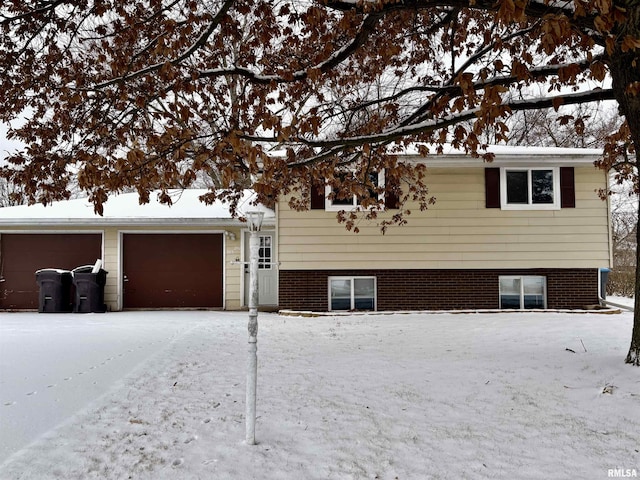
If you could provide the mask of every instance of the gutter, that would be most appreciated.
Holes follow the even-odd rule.
[[[53,219],[49,218],[13,219],[0,219],[0,227],[30,227],[53,226],[78,227],[123,226],[165,226],[169,225],[174,226],[216,226],[239,227],[246,227],[246,222],[242,222],[237,219],[231,218],[220,219],[212,218],[137,218],[131,217],[129,218],[101,218],[89,219],[67,218],[57,218]],[[264,224],[266,226],[275,226],[275,218],[266,218]]]

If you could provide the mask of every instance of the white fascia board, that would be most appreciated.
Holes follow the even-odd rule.
[[[414,155],[406,156],[401,155],[397,157],[399,162],[407,162],[419,164],[424,164],[428,167],[439,168],[488,167],[501,167],[535,165],[545,165],[561,167],[566,166],[585,166],[589,165],[593,166],[595,161],[601,158],[601,154],[590,153],[552,154],[526,153],[528,154],[495,154],[493,161],[488,162],[480,158],[474,158],[469,155],[451,154],[434,155],[426,157]]]
[[[245,227],[247,222],[242,222],[237,219],[214,219],[192,218],[168,218],[164,219],[152,218],[108,218],[88,219],[66,218],[35,218],[31,219],[27,218],[20,219],[16,218],[11,218],[7,219],[0,219],[0,227],[7,226],[20,226],[24,227],[39,226],[89,227],[115,226],[120,227],[151,226],[182,226],[189,227],[193,226],[222,227]],[[275,225],[275,219],[271,218],[266,218],[262,225],[271,226]]]

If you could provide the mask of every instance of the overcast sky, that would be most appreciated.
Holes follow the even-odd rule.
[[[6,124],[0,123],[0,159],[7,157],[7,152],[14,149],[20,145],[20,142],[11,141],[6,138],[8,128]]]

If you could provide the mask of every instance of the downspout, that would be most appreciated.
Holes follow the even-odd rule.
[[[609,195],[611,184],[610,172],[608,169],[605,173],[606,192],[607,220],[608,246],[608,266],[609,272],[614,268],[613,259],[613,240],[611,210],[611,196]],[[603,274],[601,267],[598,271],[598,281],[599,301],[601,305],[606,307],[606,291],[602,293],[602,286],[606,287],[603,283],[601,278]]]
[[[2,253],[2,234],[0,234],[0,282],[4,282],[5,281],[3,273],[4,273],[4,259]]]

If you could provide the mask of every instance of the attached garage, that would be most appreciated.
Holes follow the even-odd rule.
[[[223,253],[223,234],[217,233],[123,233],[122,238],[123,282],[123,307],[129,309],[178,308],[224,308],[223,281],[224,270]]]
[[[58,268],[70,270],[81,265],[93,264],[97,259],[102,258],[102,234],[98,233],[1,233],[0,238],[0,309],[38,309],[38,286],[35,279],[35,271],[44,268]]]
[[[107,273],[104,288],[104,303],[109,311],[128,309],[169,309],[180,308],[236,310],[243,307],[244,271],[240,261],[245,255],[243,251],[246,221],[231,215],[228,204],[221,199],[208,206],[200,200],[206,189],[169,190],[173,205],[160,204],[158,195],[152,194],[147,204],[140,204],[137,192],[114,195],[105,203],[103,215],[96,215],[93,205],[84,197],[50,204],[23,205],[0,208],[0,255],[0,311],[14,309],[38,309],[38,289],[34,271],[43,268],[72,269],[81,265],[93,264],[100,258]],[[239,203],[243,209],[259,210],[265,213],[263,230],[274,230],[276,212],[262,205],[252,206],[253,192],[247,191]]]

